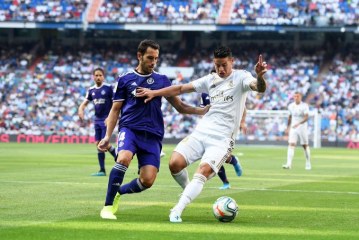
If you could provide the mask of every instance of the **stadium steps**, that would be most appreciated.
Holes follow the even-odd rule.
[[[220,11],[220,13],[218,21],[219,24],[229,24],[231,19],[231,13],[232,13],[235,2],[234,0],[224,0],[222,7]]]
[[[98,14],[99,9],[102,5],[104,1],[105,0],[92,0],[94,1],[90,1],[90,4],[87,16],[87,22],[95,22],[96,18]]]
[[[326,59],[321,66],[317,77],[314,83],[311,84],[312,86],[310,90],[308,95],[306,96],[305,101],[307,104],[311,104],[312,105],[317,103],[314,101],[319,101],[314,99],[317,95],[317,92],[318,88],[321,84],[322,81],[324,77],[328,74],[332,59]]]
[[[38,56],[32,63],[29,68],[30,73],[31,72],[34,72],[36,68],[37,65],[42,61],[43,57]]]

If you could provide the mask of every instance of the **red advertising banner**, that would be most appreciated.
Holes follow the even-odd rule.
[[[25,143],[60,143],[65,144],[84,143],[92,143],[96,142],[94,136],[76,136],[44,135],[28,135],[24,134],[14,135],[13,135],[4,134],[0,135],[0,142],[6,143],[10,142]]]

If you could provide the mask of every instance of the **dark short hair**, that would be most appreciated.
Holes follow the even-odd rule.
[[[214,58],[221,58],[232,57],[232,52],[230,48],[225,46],[222,46],[218,47],[218,48],[214,50]]]
[[[105,76],[105,73],[103,68],[98,67],[94,69],[92,73],[94,76],[95,74],[96,71],[101,71],[104,76]]]
[[[141,41],[138,47],[137,52],[140,52],[143,56],[144,54],[147,50],[148,47],[150,47],[156,50],[159,50],[160,48],[159,44],[152,40],[146,39],[142,41]]]

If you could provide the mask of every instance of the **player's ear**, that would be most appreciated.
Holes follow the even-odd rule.
[[[137,52],[137,58],[140,62],[142,55],[140,52]]]

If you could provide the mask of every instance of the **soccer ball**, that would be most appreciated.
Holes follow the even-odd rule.
[[[213,205],[213,213],[216,219],[217,219],[222,222],[229,222],[233,220],[237,215],[239,207],[238,206],[235,200],[230,197],[226,196],[222,196],[215,201]]]

